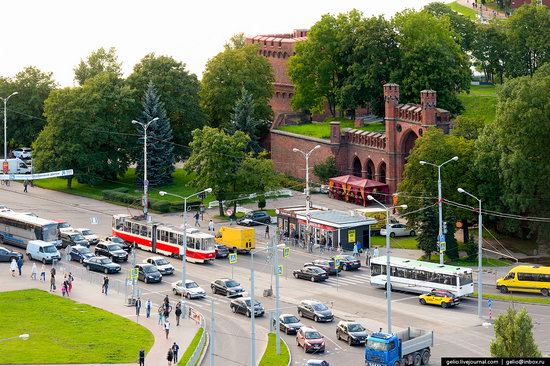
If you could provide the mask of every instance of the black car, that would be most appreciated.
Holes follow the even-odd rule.
[[[122,249],[128,253],[130,253],[132,249],[133,245],[127,242],[121,238],[117,236],[109,236],[107,237],[106,237],[105,241],[114,243],[119,245]]]
[[[299,316],[311,319],[317,322],[330,322],[334,320],[334,316],[331,310],[321,302],[314,300],[302,300],[298,307],[298,312]]]
[[[94,253],[88,248],[83,246],[73,246],[71,250],[70,255],[70,259],[82,263],[85,261],[83,260],[89,259],[95,257]]]
[[[359,269],[361,266],[360,260],[357,258],[353,256],[349,255],[338,255],[332,258],[333,261],[337,259],[340,261],[340,269],[344,270],[345,271]]]
[[[264,211],[253,211],[248,213],[243,217],[236,222],[240,225],[249,226],[254,226],[264,224],[270,224],[271,222],[271,217]]]
[[[120,245],[114,243],[104,242],[99,242],[95,248],[95,254],[105,256],[111,258],[115,262],[120,262],[127,261],[128,257],[128,253],[122,249]]]
[[[14,259],[18,260],[19,258],[23,258],[23,256],[21,253],[12,251],[4,247],[0,247],[0,262],[11,262],[13,258]]]
[[[230,304],[230,307],[233,313],[238,313],[246,315],[247,317],[251,317],[251,297],[243,297],[245,298],[240,298],[232,300]],[[263,307],[259,301],[255,300],[254,307],[254,313],[255,317],[259,317],[264,315],[265,311]]]
[[[80,246],[89,247],[90,245],[89,243],[81,233],[74,231],[67,231],[65,232],[61,232],[60,235],[61,241],[61,245],[64,249],[65,248],[69,245],[74,246]]]
[[[121,266],[117,264],[112,262],[109,258],[101,256],[94,257],[84,260],[83,263],[84,267],[89,270],[103,272],[107,274],[110,273],[116,273],[121,271]]]
[[[366,340],[368,336],[366,329],[360,324],[356,322],[344,321],[340,321],[337,327],[336,332],[337,339],[347,341],[349,345],[361,344],[365,344]]]
[[[229,253],[229,249],[224,245],[219,244],[215,244],[216,259],[217,258],[224,258],[228,257]]]
[[[138,271],[138,280],[142,281],[146,283],[157,282],[161,282],[162,278],[162,274],[160,273],[156,267],[151,264],[139,264],[134,267],[139,270]]]
[[[304,266],[306,267],[293,271],[294,277],[298,279],[304,279],[309,280],[313,282],[320,282],[324,281],[328,279],[328,275],[326,271],[319,267],[315,266]]]
[[[215,281],[211,283],[211,287],[213,294],[220,294],[229,297],[243,296],[244,290],[237,281],[231,279],[225,278],[215,280]]]
[[[316,259],[309,263],[305,263],[304,266],[314,266],[319,267],[326,271],[329,275],[335,275],[342,270],[338,267],[336,267],[334,262],[333,260],[323,259]]]
[[[303,325],[296,316],[295,316],[291,314],[281,314],[279,318],[280,330],[282,331],[286,334],[296,334],[297,332]],[[276,325],[276,321],[274,318],[273,322],[273,326],[275,329]]]

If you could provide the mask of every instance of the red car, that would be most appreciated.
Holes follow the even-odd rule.
[[[325,349],[325,343],[324,338],[315,328],[302,327],[297,333],[296,337],[297,345],[303,348],[305,352],[324,353]]]

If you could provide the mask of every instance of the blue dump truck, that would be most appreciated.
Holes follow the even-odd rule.
[[[430,354],[430,349],[433,345],[433,333],[423,330],[409,327],[408,329],[391,334],[381,332],[373,333],[368,337],[365,352],[365,366],[397,366],[412,365],[417,366],[429,364]]]

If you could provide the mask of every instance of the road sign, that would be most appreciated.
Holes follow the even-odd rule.
[[[438,239],[440,243],[441,242],[445,242],[446,240],[445,235],[443,234],[441,234]]]
[[[233,210],[232,208],[228,208],[226,211],[226,213],[228,216],[232,216],[233,214]]]
[[[132,270],[131,268],[130,278],[134,279],[137,278],[138,278],[138,270],[137,268],[133,268]]]
[[[7,174],[9,170],[9,163],[6,161],[4,161],[2,166],[2,170],[4,174]]]
[[[280,276],[281,275],[283,274],[283,265],[278,265],[276,272],[276,274]]]
[[[91,217],[91,224],[93,225],[97,225],[98,223],[98,218],[96,217]]]
[[[446,251],[446,242],[444,241],[439,243],[440,248],[440,252],[442,253]]]
[[[335,259],[334,262],[336,268],[339,268],[340,266],[340,259]]]
[[[289,257],[290,248],[288,247],[284,247],[283,250],[283,257],[285,258]]]
[[[230,262],[228,263],[232,265],[237,263],[237,253],[230,253],[228,257],[229,261]]]
[[[492,307],[492,299],[488,299],[487,301],[488,307]]]

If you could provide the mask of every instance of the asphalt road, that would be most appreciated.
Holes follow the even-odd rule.
[[[325,283],[312,283],[308,281],[293,279],[291,272],[320,254],[307,254],[300,249],[291,249],[291,257],[280,261],[286,272],[280,279],[281,311],[296,314],[296,305],[303,299],[317,299],[332,307],[337,319],[334,323],[317,324],[305,318],[302,322],[307,325],[314,326],[326,337],[326,351],[324,355],[305,355],[302,349],[296,346],[295,337],[282,334],[282,338],[289,344],[295,365],[303,365],[308,358],[324,358],[333,365],[356,365],[363,364],[364,347],[351,347],[341,341],[336,341],[335,330],[338,319],[357,320],[370,330],[386,329],[386,307],[385,292],[369,285],[369,273],[366,268],[342,273],[337,282],[333,276]],[[449,309],[419,305],[417,295],[407,293],[395,292],[392,296],[393,331],[412,326],[434,331],[435,344],[432,350],[432,364],[437,364],[441,357],[463,356],[480,357],[489,356],[489,342],[494,337],[492,325],[481,326],[482,322],[477,317],[477,303],[475,299],[465,299],[457,308]],[[250,365],[250,319],[230,312],[228,299],[218,295],[210,295],[209,283],[218,277],[231,277],[231,267],[226,260],[217,260],[212,264],[204,265],[187,263],[187,277],[196,281],[209,293],[208,299],[191,301],[206,317],[210,316],[211,303],[209,299],[214,299],[216,332],[215,341],[216,363],[226,365]],[[122,207],[54,192],[46,192],[33,188],[26,196],[15,186],[0,191],[0,202],[15,210],[36,212],[39,216],[52,219],[64,218],[76,227],[89,227],[101,236],[110,234],[111,215],[128,211]],[[542,352],[550,354],[550,313],[545,306],[529,304],[514,304],[526,307],[533,318],[535,338]],[[264,289],[270,288],[272,282],[271,267],[266,261],[265,251],[254,255],[256,275],[255,293],[268,312],[275,309],[274,299],[261,297]],[[156,303],[160,303],[162,298],[171,291],[170,283],[180,278],[181,260],[171,259],[172,264],[178,269],[173,276],[166,276],[160,284],[139,284],[143,299],[150,298]],[[238,263],[233,267],[234,278],[250,291],[250,255],[239,255]],[[268,316],[257,319],[256,325],[258,362],[264,348],[265,334],[269,328]],[[177,225],[181,223],[181,215],[172,214],[161,217],[155,216],[156,220]],[[494,301],[492,311],[493,318],[505,310],[510,303]],[[265,247],[264,230],[258,229],[257,234],[257,245],[259,249]],[[139,262],[152,254],[138,250],[137,255]],[[124,281],[125,274],[111,275],[112,280]],[[90,225],[91,217],[98,217],[98,225]],[[486,286],[485,291],[494,291],[494,286]],[[484,315],[488,318],[488,309],[484,303]]]

